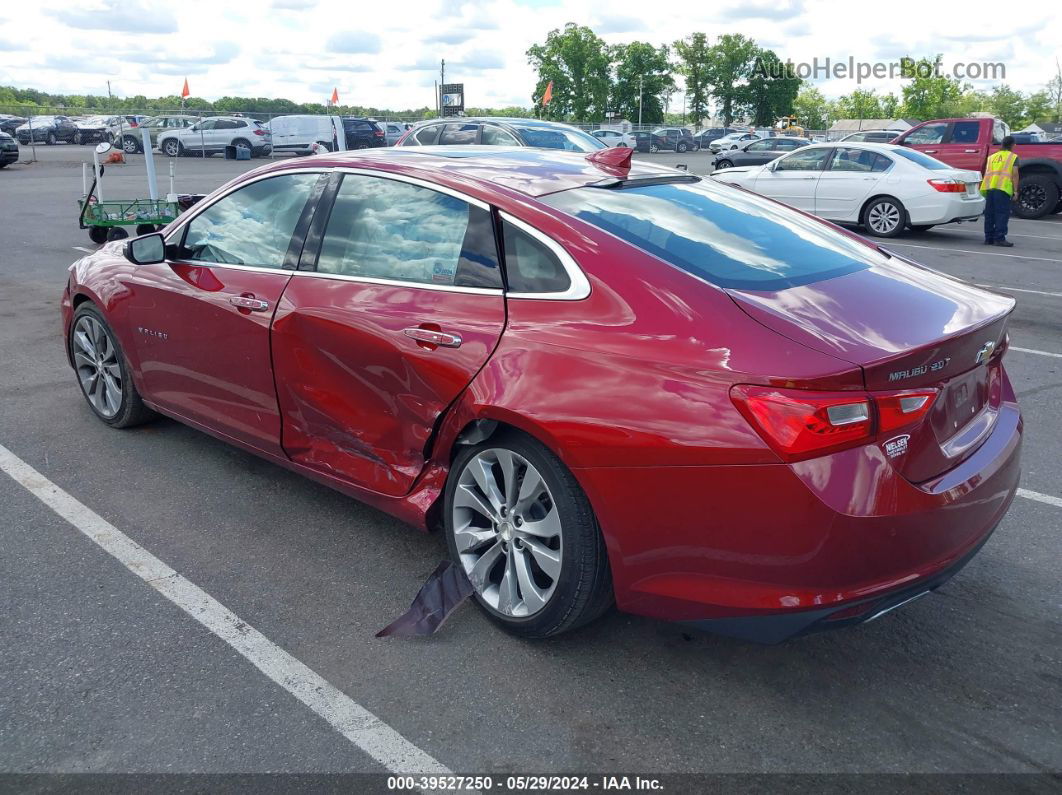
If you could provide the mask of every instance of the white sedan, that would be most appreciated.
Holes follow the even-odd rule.
[[[591,132],[590,134],[609,147],[626,147],[631,148],[635,146],[635,138],[633,135],[609,129],[599,129]]]
[[[763,138],[760,134],[747,132],[735,132],[714,140],[709,143],[709,149],[714,153],[735,149],[749,142]]]
[[[847,143],[808,146],[762,166],[738,167],[714,171],[711,176],[718,181],[742,187],[834,222],[864,226],[871,235],[893,238],[908,227],[916,231],[924,231],[935,225],[975,219],[983,213],[985,201],[979,192],[980,176],[977,172],[957,169],[915,150],[888,144]]]

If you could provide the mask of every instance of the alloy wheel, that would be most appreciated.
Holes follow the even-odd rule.
[[[1030,213],[1034,213],[1040,210],[1047,201],[1047,196],[1046,191],[1042,185],[1035,183],[1021,186],[1019,193],[1018,202],[1022,209]]]
[[[72,344],[74,362],[79,382],[86,397],[95,410],[106,419],[113,419],[121,409],[123,396],[121,367],[118,360],[118,350],[105,327],[95,318],[90,315],[82,315],[74,326]]]
[[[542,475],[526,458],[508,449],[493,448],[482,451],[469,460],[460,474],[452,504],[453,537],[462,567],[481,598],[490,608],[507,617],[529,617],[543,609],[553,594],[561,573],[562,525],[558,508]]]
[[[867,213],[867,224],[876,234],[887,235],[895,231],[901,222],[900,209],[890,202],[880,202],[871,206]]]

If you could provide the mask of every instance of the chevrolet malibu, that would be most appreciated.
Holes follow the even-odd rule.
[[[467,575],[486,614],[512,633],[541,638],[583,625],[610,607],[764,642],[869,620],[941,586],[978,551],[1009,507],[1018,483],[1022,418],[1003,363],[1012,299],[939,275],[815,218],[726,185],[651,164],[631,164],[629,148],[586,153],[464,146],[359,151],[270,164],[234,179],[157,233],[108,245],[72,265],[61,303],[67,355],[90,410],[107,425],[124,429],[164,414],[382,509],[421,529],[442,528],[453,560]]]

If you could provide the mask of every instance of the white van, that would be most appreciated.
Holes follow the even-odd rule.
[[[290,115],[273,118],[269,125],[272,133],[273,150],[278,153],[290,152],[301,155],[312,154],[318,151],[333,150],[335,140],[338,140],[338,151],[346,150],[346,141],[342,119],[336,116],[314,115]]]

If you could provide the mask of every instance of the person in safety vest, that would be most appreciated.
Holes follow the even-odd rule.
[[[1018,158],[1012,151],[1015,137],[1008,135],[1002,140],[1002,148],[988,157],[980,191],[986,200],[984,213],[985,245],[1012,247],[1013,243],[1006,239],[1011,204],[1019,185]]]

